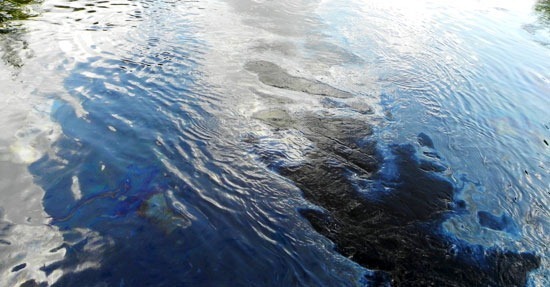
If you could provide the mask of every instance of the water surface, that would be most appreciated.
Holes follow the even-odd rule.
[[[28,4],[39,15],[23,21],[8,19],[0,35],[0,122],[3,131],[0,136],[0,285],[13,286],[413,286],[548,285],[549,197],[550,86],[548,1],[521,3],[510,1],[419,1],[276,1],[48,1]]]

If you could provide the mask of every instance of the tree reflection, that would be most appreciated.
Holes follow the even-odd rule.
[[[28,49],[28,44],[24,37],[25,31],[21,24],[16,21],[19,20],[24,20],[37,15],[37,14],[32,8],[33,4],[37,4],[39,2],[32,0],[0,0],[0,58],[9,66],[17,68],[23,66],[23,56]]]
[[[19,27],[17,28],[11,29],[9,33],[1,34],[0,37],[0,56],[4,63],[12,67],[19,68],[23,66],[23,56],[28,49],[28,43],[25,39],[25,30]]]
[[[24,20],[37,15],[37,13],[33,11],[31,3],[32,4],[37,2],[33,0],[0,0],[0,33],[5,33],[9,32],[11,25],[8,21],[17,20]]]
[[[534,8],[538,15],[540,20],[545,24],[550,24],[550,0],[540,0],[535,4],[535,8]]]

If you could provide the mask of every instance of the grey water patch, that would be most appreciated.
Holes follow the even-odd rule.
[[[297,103],[293,100],[289,98],[282,96],[270,94],[256,90],[257,89],[251,89],[251,92],[258,96],[265,102],[270,106],[278,106],[290,104],[294,104]]]
[[[253,118],[257,119],[277,128],[288,128],[294,125],[295,121],[291,118],[290,114],[286,110],[279,108],[275,108],[271,109],[263,110],[257,112],[252,115]]]
[[[375,113],[372,106],[365,102],[358,100],[351,101],[347,102],[340,101],[333,99],[328,98],[324,98],[322,101],[323,107],[331,109],[338,109],[349,110],[361,114],[366,115]]]
[[[249,71],[257,74],[259,79],[263,84],[278,88],[284,89],[316,95],[338,98],[349,98],[353,96],[351,93],[341,90],[319,81],[304,78],[291,75],[286,70],[271,62],[260,60],[258,61],[251,61],[245,64],[245,69]]]
[[[256,51],[260,53],[271,52],[277,52],[287,57],[292,56],[296,56],[297,54],[297,47],[291,42],[286,42],[280,41],[270,42],[259,40],[257,45],[252,48]]]
[[[359,64],[363,64],[365,61],[358,55],[338,45],[322,40],[308,40],[304,46],[306,48],[311,51],[314,57],[313,58],[324,62],[333,65],[341,64],[342,62],[346,63]]]

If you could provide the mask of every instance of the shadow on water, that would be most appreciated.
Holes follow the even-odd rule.
[[[378,271],[368,278],[379,285],[406,286],[526,286],[528,273],[540,266],[540,257],[531,253],[522,253],[470,244],[443,231],[441,223],[454,214],[467,212],[465,202],[457,198],[457,188],[441,174],[447,168],[429,136],[422,133],[418,135],[417,149],[413,143],[395,144],[389,147],[390,155],[382,156],[372,139],[372,128],[369,123],[356,117],[348,117],[307,114],[294,115],[282,109],[272,109],[256,113],[254,117],[273,127],[276,132],[287,129],[297,130],[313,143],[315,147],[307,150],[305,163],[285,164],[285,157],[264,149],[253,141],[249,141],[265,163],[272,169],[292,181],[302,190],[304,197],[323,209],[302,209],[301,214],[309,220],[313,228],[333,241],[338,252],[367,268]],[[478,216],[481,224],[489,228],[500,230],[511,230],[515,228],[510,218],[481,212]],[[258,75],[260,80],[277,75],[287,78],[274,63],[262,67],[277,67],[273,70],[249,69]]]

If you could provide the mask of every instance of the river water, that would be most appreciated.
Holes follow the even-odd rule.
[[[548,1],[428,1],[373,0],[333,1],[309,0],[289,1],[48,0],[24,6],[38,16],[21,21],[6,22],[0,36],[0,286],[389,286],[549,286],[550,225],[550,12]]]

